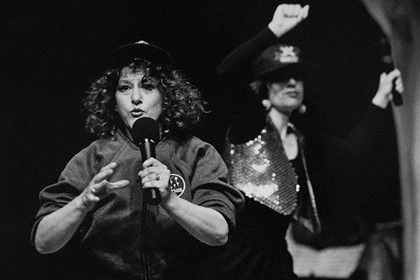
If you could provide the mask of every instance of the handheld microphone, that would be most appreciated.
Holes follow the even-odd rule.
[[[143,117],[136,120],[133,125],[132,129],[132,133],[133,141],[140,149],[142,157],[142,162],[143,162],[151,157],[155,157],[155,146],[159,140],[159,127],[156,121],[151,118],[147,117]],[[161,199],[159,190],[156,188],[149,188],[144,190],[144,195],[147,202],[152,205],[156,205],[160,203]]]

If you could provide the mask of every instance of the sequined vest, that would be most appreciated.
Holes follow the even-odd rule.
[[[228,141],[224,156],[229,170],[229,175],[230,183],[240,190],[247,196],[281,214],[286,215],[294,214],[294,218],[303,225],[313,232],[320,232],[320,223],[317,211],[314,194],[307,170],[304,154],[301,143],[302,137],[293,125],[289,124],[289,128],[298,136],[299,153],[301,157],[305,171],[307,182],[308,191],[304,192],[309,196],[302,199],[303,203],[298,203],[298,193],[300,189],[295,171],[284,150],[280,136],[269,120],[266,126],[255,139],[242,144],[233,144]]]

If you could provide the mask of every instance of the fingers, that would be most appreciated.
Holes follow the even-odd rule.
[[[402,93],[404,90],[404,88],[401,77],[400,77],[396,79],[395,84],[395,89],[400,93]]]
[[[112,183],[108,181],[108,178],[112,175],[117,164],[116,162],[111,162],[111,163],[101,168],[101,169],[98,174],[95,175],[90,184],[91,193],[95,195],[95,196],[102,197],[106,195],[110,192],[114,190],[123,188],[127,186],[128,186],[129,182],[128,180],[122,180],[115,182]]]
[[[153,182],[155,181],[163,183],[167,182],[169,180],[170,172],[166,167],[167,166],[161,165],[163,166],[155,167],[149,167],[139,172],[139,176],[140,176],[142,180],[142,184],[144,185],[149,182]]]
[[[152,166],[158,166],[162,164],[156,159],[152,157],[143,162],[143,168],[145,169]]]
[[[401,77],[401,74],[399,70],[398,69],[394,69],[394,70],[388,73],[388,78],[391,80],[393,80],[397,78]]]
[[[298,17],[301,13],[302,7],[299,5],[294,5],[292,6],[291,15],[294,17]]]
[[[156,187],[157,185],[161,185],[165,186],[168,184],[169,178],[169,174],[161,173],[153,173],[146,176],[141,176],[142,180],[141,181],[143,186],[147,188],[148,187]]]
[[[395,89],[402,94],[403,88],[401,77],[401,74],[399,70],[396,69],[388,73],[381,73],[379,80],[379,85],[376,93],[372,101],[373,104],[380,107],[385,109],[388,105],[388,103],[393,99],[392,93],[394,82],[395,80]]]
[[[400,93],[402,93],[404,90],[404,88],[402,80],[401,73],[398,69],[395,69],[388,74],[388,78],[389,78],[391,82],[395,84],[395,89]]]
[[[143,164],[143,169],[139,174],[140,176],[140,173],[145,176],[149,175],[149,173],[156,173],[160,170],[161,171],[168,170],[166,166],[156,159],[154,158],[148,158]]]
[[[157,187],[161,187],[166,188],[168,185],[170,173],[169,169],[164,164],[153,158],[151,158],[144,162],[144,169],[140,171],[138,175],[141,177],[141,181],[144,188]]]
[[[93,183],[98,183],[109,177],[113,173],[113,169],[117,166],[117,163],[115,162],[111,162],[111,163],[107,165],[102,168],[101,169],[98,174],[95,175],[93,179]]]
[[[386,73],[381,73],[379,83],[380,81],[380,84],[384,83],[386,79],[387,75]]]
[[[301,5],[297,4],[297,5],[286,4],[282,4],[277,7],[282,11],[283,16],[291,18],[295,18],[304,19],[308,16],[309,10],[309,5],[305,5],[303,8]]]
[[[112,190],[121,189],[127,187],[129,185],[129,181],[127,180],[121,180],[116,182],[110,183],[109,182],[110,186],[110,190]]]
[[[383,73],[381,74],[380,79],[380,83],[388,84],[390,88],[391,87],[392,88],[394,82],[395,84],[395,89],[401,93],[403,90],[403,85],[400,71],[398,69],[394,69],[394,70],[388,73],[389,74]]]
[[[150,167],[142,171],[138,174],[141,176],[142,188],[145,189],[155,188],[158,193],[160,198],[158,204],[167,201],[171,197],[172,193],[169,183],[170,172],[163,163],[160,167]]]
[[[382,91],[385,94],[390,93],[390,92],[392,88],[393,74],[390,72],[389,74],[385,73],[381,73],[379,81],[379,84],[378,91]]]
[[[303,20],[308,16],[309,4],[303,7],[299,4],[295,5],[289,4],[282,4],[278,5],[274,13],[272,20],[268,25],[268,27],[274,34],[278,38],[279,38],[292,29]]]
[[[106,180],[104,180],[96,184],[92,185],[91,189],[91,193],[95,196],[101,198],[107,195],[109,191],[110,188],[108,186],[109,182]]]
[[[128,186],[130,181],[126,180],[122,180],[115,182],[109,182],[106,180],[100,182],[100,183],[93,186],[92,189],[91,193],[95,196],[101,199],[106,196],[110,193],[116,190],[124,188]]]
[[[156,173],[151,173],[143,178],[147,181],[156,181],[160,180],[160,176],[157,174],[157,171],[155,171]],[[152,172],[154,172],[150,170],[150,169],[147,171]]]
[[[80,196],[82,202],[88,209],[92,209],[96,203],[105,197],[110,193],[116,190],[124,188],[128,186],[130,182],[127,180],[122,180],[114,182],[109,182],[108,179],[113,173],[113,169],[118,165],[114,162],[113,162],[101,168],[101,170],[93,178],[87,187],[83,191]]]

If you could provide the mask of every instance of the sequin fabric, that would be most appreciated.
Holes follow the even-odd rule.
[[[243,144],[235,145],[229,143],[227,158],[230,181],[237,188],[244,192],[245,195],[283,215],[288,215],[294,212],[297,205],[297,194],[299,187],[297,177],[293,167],[286,155],[280,138],[277,131],[269,127],[263,129],[258,137]]]

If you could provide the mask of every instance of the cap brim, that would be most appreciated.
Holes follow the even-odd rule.
[[[172,58],[170,54],[166,51],[161,48],[149,43],[141,43],[137,42],[124,45],[117,48],[111,53],[110,60],[110,64],[112,67],[125,65],[130,63],[137,58],[147,60],[155,64],[162,65],[168,65],[172,64]]]
[[[303,74],[308,74],[307,63],[305,62],[301,62],[297,63],[285,63],[276,65],[276,67],[273,67],[269,69],[265,69],[259,73],[254,73],[254,79],[261,79],[278,74],[279,73],[286,73],[291,70],[300,72]]]

